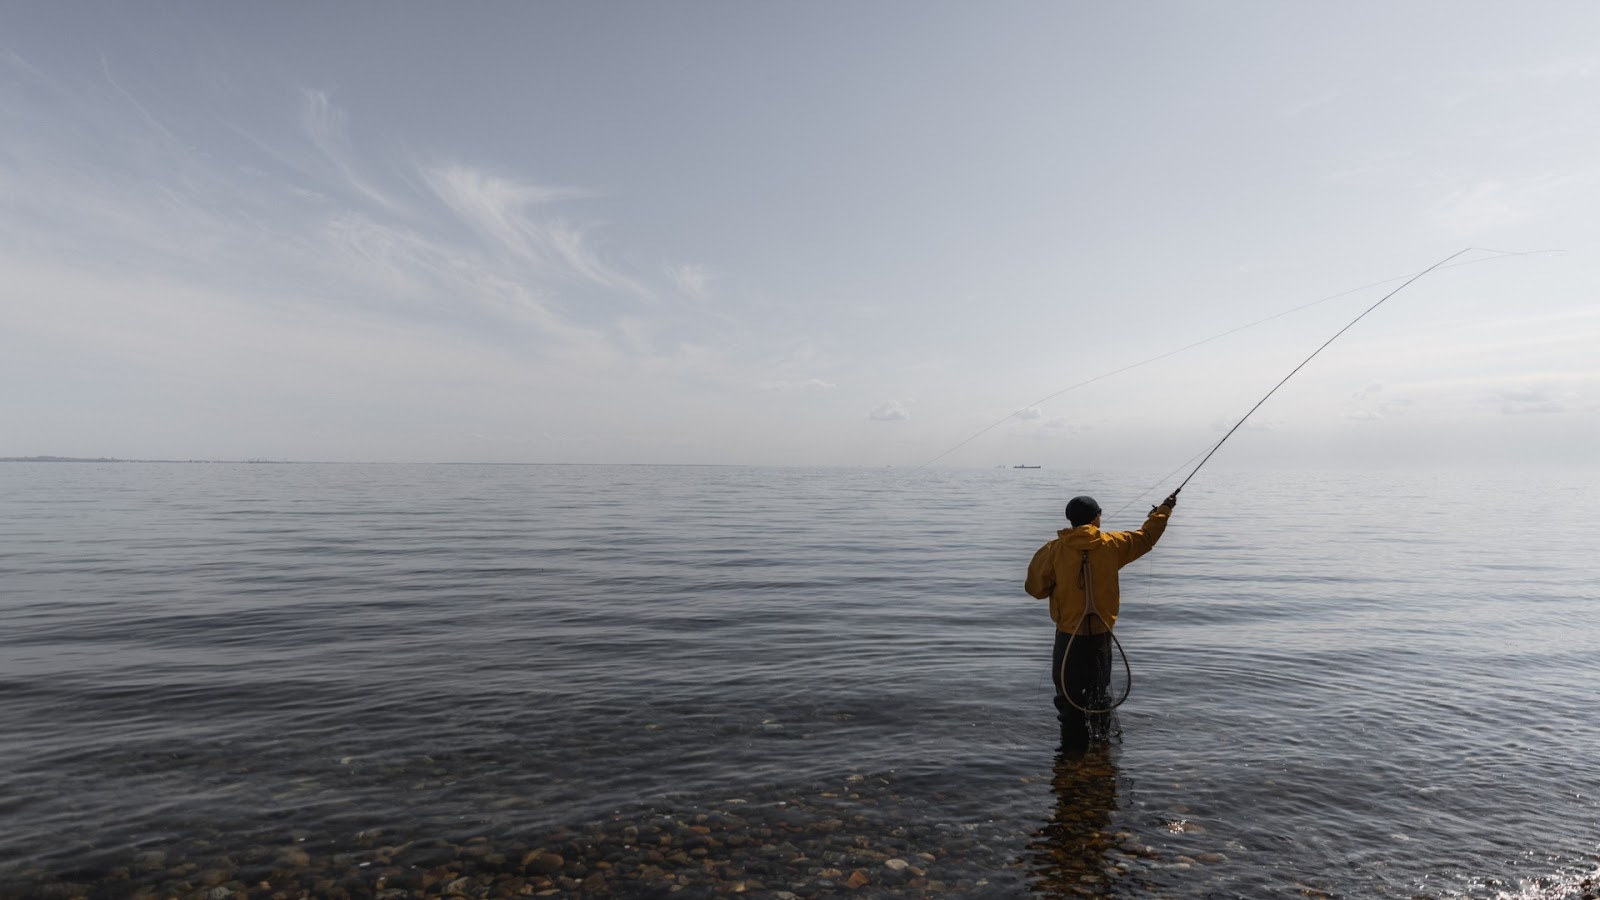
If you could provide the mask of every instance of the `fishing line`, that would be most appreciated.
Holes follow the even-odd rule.
[[[1392,277],[1330,295],[1215,334],[1211,336],[1143,360],[1114,369],[1056,391],[1015,410],[922,464],[912,471],[928,467],[1030,408],[1038,406],[1066,393],[1121,373],[1160,361],[1203,345],[1274,320],[1330,301],[1406,278],[1413,280],[1436,268],[1453,268],[1472,265],[1508,257],[1565,252],[1558,250],[1507,251],[1484,248],[1466,248],[1496,255],[1480,259],[1464,261],[1447,266],[1436,265],[1422,272]]]
[[[1325,349],[1362,319],[1409,285],[1453,259],[1474,249],[1469,247],[1456,252],[1413,276],[1373,304],[1352,320],[1316,349],[1261,398],[1217,443],[1173,493],[1179,493],[1215,453],[1244,423],[1260,407],[1281,387]]]
[[[1203,448],[1164,476],[1150,487],[1142,491],[1106,518],[1113,518],[1119,515],[1129,507],[1167,482],[1170,478],[1186,469],[1189,465],[1206,453],[1207,449]],[[1211,447],[1208,443],[1207,448]]]
[[[1130,664],[1119,640],[1116,636],[1114,628],[1108,622],[1106,634],[1110,637],[1113,646],[1109,649],[1115,649],[1121,658],[1125,674],[1126,680],[1121,696],[1104,708],[1092,710],[1078,704],[1067,690],[1066,683],[1067,667],[1072,647],[1080,630],[1084,628],[1090,616],[1098,618],[1105,624],[1105,620],[1094,606],[1092,577],[1088,551],[1084,551],[1080,567],[1079,581],[1084,593],[1084,608],[1071,632],[1066,646],[1063,651],[1061,665],[1055,679],[1057,691],[1076,709],[1083,713],[1088,715],[1109,713],[1124,703],[1131,692],[1132,677]],[[1214,445],[1210,446],[1209,451],[1202,451],[1205,455],[1179,486],[1171,493],[1174,497],[1179,493],[1220,448],[1273,394],[1331,344],[1360,321],[1375,310],[1385,302],[1416,281],[1433,271],[1446,267],[1451,261],[1464,254],[1480,248],[1467,247],[1450,255],[1423,270],[1412,275],[1401,284],[1368,307],[1328,339],[1319,346],[1276,384]],[[1158,484],[1164,483],[1167,479],[1186,468],[1195,457],[1191,458],[1161,480]],[[1486,250],[1482,252],[1492,252],[1499,255],[1487,259],[1494,259],[1510,256],[1528,254]],[[1118,514],[1145,494],[1150,493],[1148,489],[1117,510],[1113,515]],[[1178,351],[1173,351],[1145,362],[1152,362],[1188,348],[1182,348]],[[1298,308],[1302,309],[1333,298],[1329,297]],[[1290,310],[1260,321],[1262,322],[1284,315],[1295,310]],[[1133,366],[1125,367],[1116,371],[1123,371],[1146,363],[1138,363]],[[1229,334],[1250,326],[1247,325],[1222,334]],[[1457,264],[1462,265],[1485,261],[1486,259]],[[1108,376],[1113,372],[1103,376],[1099,376],[1091,381]],[[1049,396],[1053,397],[1065,392],[1065,390]],[[1205,340],[1188,346],[1197,346]],[[1535,253],[1549,251],[1530,251]],[[1208,337],[1207,341],[1215,339]],[[1343,294],[1333,296],[1345,296]],[[990,428],[996,427],[991,424]]]
[[[1565,252],[1560,250],[1512,251],[1493,250],[1486,248],[1466,248],[1443,261],[1410,276],[1407,281],[1386,295],[1353,320],[1320,347],[1293,371],[1297,371],[1307,363],[1313,357],[1345,331],[1387,299],[1397,293],[1412,282],[1431,271],[1461,267],[1495,260],[1507,257],[1543,254],[1553,254]],[[1106,518],[1113,518],[1119,515],[1129,507],[1151,493],[1164,484],[1172,477],[1185,469],[1204,453],[1207,460],[1216,450],[1224,440],[1243,424],[1244,419],[1234,426],[1223,439],[1214,446],[1208,445],[1209,451],[1204,449],[1187,460],[1149,487],[1140,492]],[[1482,252],[1493,253],[1497,255],[1480,259],[1466,261],[1448,265],[1442,264],[1470,250],[1478,250]],[[1258,324],[1308,307],[1338,297],[1344,296],[1355,291],[1348,291],[1292,309],[1252,324]],[[1247,418],[1274,392],[1284,383],[1280,382],[1244,417]],[[1192,471],[1180,486],[1178,491],[1194,476]],[[1224,334],[1230,334],[1251,326],[1242,326]],[[1378,282],[1373,284],[1385,284],[1398,279],[1389,279],[1383,282]],[[1283,381],[1287,381],[1295,372],[1291,372]],[[1372,287],[1372,284],[1365,287],[1356,289],[1357,291]],[[1200,466],[1206,461],[1202,460]],[[1199,465],[1194,471],[1198,471]],[[1196,346],[1199,344],[1189,345]]]

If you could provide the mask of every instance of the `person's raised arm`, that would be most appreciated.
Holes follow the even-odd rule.
[[[1168,519],[1177,501],[1176,490],[1158,506],[1154,507],[1140,529],[1134,531],[1117,533],[1116,547],[1119,555],[1119,567],[1126,566],[1152,549],[1164,532]]]

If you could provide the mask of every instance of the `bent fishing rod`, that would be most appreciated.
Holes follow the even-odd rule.
[[[930,466],[1025,411],[1062,395],[1113,376],[1163,360],[1195,348],[1303,310],[1371,288],[1408,278],[1403,274],[1350,289],[1281,311],[1249,323],[1237,326],[1177,348],[1100,374],[1053,392],[1009,413],[913,469],[919,471]],[[1487,258],[1464,261],[1453,265],[1438,264],[1409,277],[1407,283],[1434,269],[1473,265],[1507,257],[1514,257],[1565,252],[1556,250],[1512,251],[1473,247],[1467,249],[1494,254]]]
[[[1332,343],[1370,313],[1411,284],[1433,271],[1442,268],[1458,257],[1474,250],[1497,253],[1496,258],[1563,252],[1558,250],[1527,251],[1523,252],[1491,250],[1483,248],[1470,247],[1456,252],[1408,278],[1404,282],[1364,310],[1304,359],[1270,390],[1215,444],[1203,452],[1204,457],[1171,495],[1176,496],[1220,448],[1274,393]],[[1156,489],[1169,478],[1183,470],[1195,457],[1191,458],[1158,482],[1140,493],[1109,516],[1113,518]],[[1489,260],[1474,260],[1460,265],[1468,265]]]
[[[1272,388],[1216,443],[1195,468],[1173,492],[1174,497],[1183,488],[1216,452],[1244,423],[1256,411],[1281,387],[1325,349],[1356,324],[1396,294],[1429,273],[1473,249],[1468,247],[1454,253],[1413,276],[1374,303],[1342,328],[1315,350]]]
[[[1273,394],[1331,344],[1386,301],[1419,279],[1473,249],[1469,247],[1452,254],[1416,274],[1371,305],[1318,347],[1275,385],[1212,447],[1171,495],[1174,499],[1217,451]],[[1111,636],[1113,647],[1121,657],[1127,680],[1121,695],[1102,709],[1087,709],[1079,705],[1065,689],[1065,674],[1073,643],[1091,615],[1106,623],[1094,605],[1089,558],[1085,550],[1080,568],[1079,579],[1085,593],[1084,610],[1075,626],[1064,651],[1057,687],[1072,706],[1085,714],[1098,714],[1109,713],[1124,703],[1131,692],[1131,666],[1113,628],[1108,625],[1106,633]]]

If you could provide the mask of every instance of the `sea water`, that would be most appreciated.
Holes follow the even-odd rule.
[[[459,890],[697,896],[723,890],[817,896],[858,892],[954,895],[1575,897],[1600,863],[1600,477],[1531,471],[1403,473],[1203,472],[1186,491],[1159,546],[1123,572],[1121,638],[1133,667],[1133,690],[1110,743],[1063,755],[1050,699],[1048,610],[1020,589],[1029,557],[1061,527],[1065,499],[1089,492],[1110,512],[1152,486],[1153,475],[1039,470],[256,464],[9,463],[0,472],[0,890],[27,895],[74,884],[109,896],[176,887],[261,894],[287,881],[360,895],[383,868],[398,885],[479,872]],[[1105,525],[1139,527],[1148,498]],[[686,865],[663,858],[710,837]]]

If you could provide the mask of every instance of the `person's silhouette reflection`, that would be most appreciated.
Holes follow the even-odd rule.
[[[1108,830],[1117,804],[1117,775],[1110,741],[1088,739],[1082,728],[1062,729],[1063,742],[1056,756],[1051,785],[1056,804],[1050,821],[1036,832],[1028,846],[1031,891],[1048,896],[1081,896],[1085,889],[1096,894],[1110,890],[1112,878],[1107,873],[1110,864],[1104,854],[1116,844],[1116,837]]]

